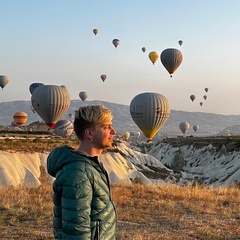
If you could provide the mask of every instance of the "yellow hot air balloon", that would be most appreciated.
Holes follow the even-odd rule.
[[[181,122],[179,125],[179,127],[183,134],[185,134],[188,130],[190,127],[189,123],[187,122]]]
[[[0,75],[0,86],[2,89],[7,85],[9,81],[8,77],[4,75]]]
[[[159,58],[159,56],[158,52],[154,51],[153,51],[149,53],[149,58],[154,65],[155,63]]]
[[[68,92],[64,87],[53,85],[44,85],[35,89],[31,97],[31,102],[33,107],[37,113],[45,122],[50,128],[53,128],[57,121],[65,114],[68,109],[70,105],[70,97]]]
[[[96,36],[98,33],[98,29],[94,28],[96,29],[93,29],[93,32]]]
[[[54,128],[54,132],[55,134],[64,138],[69,138],[70,134],[71,135],[73,131],[73,125],[71,121],[67,120],[60,120],[55,124]]]
[[[180,65],[182,63],[183,57],[182,52],[177,49],[171,48],[167,48],[169,49],[165,49],[161,54],[160,58],[163,65],[169,73],[172,78],[172,75],[177,69]]]
[[[168,101],[166,97],[158,93],[148,92],[143,93],[139,94],[133,98],[130,104],[130,113],[133,120],[136,124],[142,131],[147,138],[149,138],[150,142],[156,134],[166,122],[170,114],[170,106]]]
[[[27,113],[23,112],[15,112],[13,116],[13,118],[14,122],[18,125],[17,126],[21,127],[27,122],[28,118],[28,117]]]
[[[123,139],[126,141],[129,139],[130,135],[131,134],[127,131],[123,133]]]

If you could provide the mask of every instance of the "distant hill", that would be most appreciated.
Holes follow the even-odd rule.
[[[239,127],[231,127],[234,126],[240,125],[240,115],[225,115],[209,113],[195,112],[187,112],[183,111],[171,110],[170,116],[168,120],[162,128],[159,133],[162,135],[170,136],[171,134],[176,135],[183,135],[179,128],[179,123],[185,121],[189,123],[191,127],[190,128],[186,135],[206,134],[207,135],[218,134],[222,134],[227,129],[229,129],[232,135],[240,134]],[[71,100],[71,105],[67,112],[62,119],[69,119],[68,116],[69,113],[74,113],[74,110],[78,109],[80,106],[85,105],[102,104],[112,110],[114,116],[113,123],[115,129],[119,132],[127,131],[134,132],[139,131],[139,129],[133,121],[130,115],[129,106],[115,103],[95,100],[82,102],[81,100]],[[6,126],[10,125],[13,120],[13,114],[18,111],[25,111],[28,115],[28,120],[26,126],[35,121],[43,122],[41,118],[35,113],[31,109],[31,101],[13,101],[11,102],[4,102],[0,103],[0,126]],[[194,132],[192,128],[193,125],[199,125],[199,129],[197,133]],[[239,132],[235,133],[235,130]]]

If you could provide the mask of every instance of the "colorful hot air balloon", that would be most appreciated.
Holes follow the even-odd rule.
[[[2,89],[7,85],[9,81],[8,77],[4,75],[0,75],[0,86]]]
[[[103,74],[100,76],[102,81],[104,82],[106,80],[107,76],[104,74]]]
[[[207,88],[205,88],[205,92],[208,92],[209,89]]]
[[[194,125],[193,128],[194,131],[197,132],[199,128],[199,126],[198,125]]]
[[[190,100],[191,98],[192,102],[196,99],[196,96],[194,95],[190,95]]]
[[[159,56],[158,52],[154,51],[153,51],[149,53],[149,58],[154,65],[155,63],[159,58]]]
[[[98,33],[98,29],[93,29],[93,32],[96,36]]]
[[[54,132],[55,134],[64,138],[70,138],[68,137],[72,134],[73,130],[73,126],[72,122],[71,122],[68,120],[60,120],[55,124],[54,128]]]
[[[53,128],[57,121],[65,114],[68,109],[70,105],[70,97],[68,91],[64,88],[60,86],[52,85],[45,85],[35,89],[33,93],[32,92],[31,101],[32,105],[37,113],[45,122],[50,128]]]
[[[142,47],[142,51],[145,52],[146,50],[146,48],[144,47]]]
[[[182,63],[183,57],[182,52],[177,49],[171,48],[167,48],[169,49],[166,49],[162,52],[160,58],[161,56],[161,61],[163,65],[169,73],[172,78],[172,75],[180,65]]]
[[[32,95],[33,92],[36,88],[44,85],[43,83],[33,83],[29,86],[29,90]]]
[[[181,122],[179,125],[179,127],[183,134],[185,134],[188,130],[190,127],[189,123],[187,122]]]
[[[18,125],[17,126],[21,127],[27,122],[28,118],[28,117],[27,113],[23,112],[15,112],[13,116],[13,118],[14,122]]]
[[[178,42],[180,46],[184,43],[182,42],[184,41],[180,40]]]
[[[113,39],[112,42],[115,47],[116,49],[120,43],[120,40],[118,39]]]
[[[205,95],[203,97],[205,101],[207,99],[207,95]]]
[[[145,136],[149,138],[149,141],[152,141],[152,139],[160,129],[165,123],[167,120],[170,114],[170,106],[168,101],[166,97],[158,93],[146,92],[144,93],[139,94],[133,98],[130,104],[130,113],[133,120],[140,129],[141,129]]]
[[[85,101],[88,97],[88,93],[85,91],[83,91],[79,93],[79,96],[82,101]]]

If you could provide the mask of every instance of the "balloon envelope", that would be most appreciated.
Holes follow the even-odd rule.
[[[126,131],[126,132],[123,133],[123,138],[126,142],[129,138],[130,136],[130,133]]]
[[[193,128],[194,131],[197,132],[199,128],[199,126],[198,125],[194,125]]]
[[[98,29],[93,29],[93,32],[96,36],[98,33]]]
[[[207,88],[205,88],[205,92],[208,92],[209,89]]]
[[[201,107],[203,104],[203,102],[198,103],[200,104]]]
[[[21,127],[22,126],[27,122],[28,118],[28,117],[27,113],[23,112],[15,112],[13,116],[13,119],[16,124]]]
[[[205,101],[207,99],[207,95],[205,95],[203,97]]]
[[[120,43],[120,40],[118,39],[113,39],[112,42],[115,47],[116,49]]]
[[[107,76],[104,74],[103,74],[100,76],[102,81],[104,82],[106,80]]]
[[[184,41],[180,40],[178,42],[180,46],[184,43],[182,42]]]
[[[65,114],[68,109],[70,105],[70,97],[68,91],[64,88],[60,86],[52,85],[44,85],[37,88],[36,88],[31,97],[32,106],[40,117],[41,117],[50,128],[53,128],[57,121]]]
[[[35,89],[40,86],[43,86],[45,84],[41,83],[33,83],[29,86],[29,90],[31,94],[32,94]]]
[[[79,96],[82,101],[85,101],[88,97],[88,93],[85,91],[83,91],[79,93]]]
[[[144,47],[142,47],[142,51],[145,52],[146,50],[146,48]]]
[[[190,98],[193,102],[196,98],[196,96],[194,95],[190,95]]]
[[[181,122],[179,125],[179,127],[183,134],[185,134],[188,130],[190,127],[189,123],[187,122]]]
[[[0,75],[0,86],[2,89],[7,85],[9,81],[8,77],[4,75]]]
[[[161,61],[163,65],[167,70],[169,73],[171,77],[174,72],[175,72],[182,62],[183,58],[182,52],[177,49],[171,48],[167,48],[169,49],[166,49],[162,52],[160,58],[161,56]]]
[[[139,94],[133,98],[130,104],[130,113],[133,120],[136,124],[142,131],[147,138],[148,136],[149,140],[151,140],[165,123],[167,120],[170,114],[170,106],[168,101],[166,97],[158,93],[147,92]]]
[[[155,63],[159,58],[159,56],[158,52],[154,51],[153,51],[149,53],[149,58],[154,65]]]
[[[55,134],[64,138],[67,138],[72,134],[73,130],[73,126],[72,122],[71,122],[68,120],[60,120],[55,124],[54,128],[54,132]]]

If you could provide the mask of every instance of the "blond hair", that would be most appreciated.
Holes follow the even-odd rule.
[[[98,123],[106,123],[112,120],[113,116],[111,110],[110,110],[103,105],[89,105],[87,106],[83,106],[78,109],[80,110],[75,111],[74,130],[76,134],[80,140],[83,139],[85,129],[88,128],[94,127]]]

